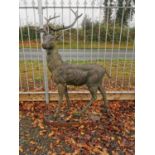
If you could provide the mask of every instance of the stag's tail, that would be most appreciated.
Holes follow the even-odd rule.
[[[109,79],[110,78],[111,80],[111,77],[105,68],[105,72]]]

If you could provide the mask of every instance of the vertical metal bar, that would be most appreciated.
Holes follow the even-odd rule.
[[[52,90],[52,88],[53,84],[54,84],[52,79],[50,77],[49,81],[49,85],[51,92]],[[55,9],[56,5],[56,1],[54,0],[53,0],[53,4],[52,2],[54,8],[52,9],[54,9],[54,13],[53,18],[56,14],[56,10],[55,12],[56,8]],[[49,16],[48,8],[46,10],[47,19],[48,17],[49,19],[50,14]],[[49,7],[47,6],[49,5],[48,0],[46,0],[45,5],[46,3],[46,7]],[[56,18],[54,18],[54,25],[56,21]],[[55,37],[56,36],[56,32],[54,32]]]
[[[61,23],[63,26],[63,10],[64,12],[63,8],[63,4],[64,4],[63,0],[61,0],[61,4],[62,14],[62,18]],[[63,40],[63,54],[64,52],[64,30],[62,30]]]
[[[120,32],[119,45],[117,55],[117,60],[116,73],[116,77],[115,82],[116,80],[115,84],[115,88],[116,88],[118,79],[118,75],[119,61],[120,49],[122,36],[123,22],[124,15],[125,3],[123,5],[123,9],[121,23],[121,28]],[[125,2],[125,1],[124,0],[124,2]]]
[[[56,14],[56,2],[57,1],[53,0],[54,12],[54,17]],[[54,18],[54,23],[56,23],[56,18]],[[56,36],[56,32],[54,32],[55,37]]]
[[[94,22],[94,0],[92,0],[92,24],[91,37],[91,62],[92,64],[92,60],[93,46],[93,34],[94,28],[93,30]]]
[[[100,47],[101,33],[101,4],[102,0],[100,0],[99,5],[100,5],[99,14],[99,23],[98,36],[98,46],[97,59],[97,63],[99,60],[100,51]]]
[[[29,91],[29,87],[28,78],[28,74],[27,63],[25,59],[25,52],[24,48],[23,35],[21,24],[21,19],[19,14],[19,22],[20,26],[19,24],[20,28],[21,37],[22,45],[22,51],[24,59],[24,63],[25,75],[26,83],[27,87],[27,91]]]
[[[48,78],[47,69],[47,65],[45,52],[42,48],[43,62],[43,66],[44,80],[45,94],[45,100],[47,104],[49,103],[49,99],[48,88]],[[40,28],[43,28],[43,13],[42,4],[42,0],[38,0],[38,8],[39,20]],[[40,33],[41,43],[43,42],[43,33]]]
[[[83,24],[85,25],[83,25],[84,31],[84,61],[86,61],[86,21],[85,19]],[[86,9],[87,1],[85,0],[84,5],[85,6],[84,9],[84,19],[86,16]]]
[[[71,36],[72,38],[71,33],[71,27],[69,30],[69,35],[70,45],[70,49],[69,53],[70,57],[70,64],[71,62]],[[69,22],[71,25],[71,11],[69,13]],[[69,0],[69,6],[71,10],[71,1],[71,0]]]
[[[116,16],[113,21],[114,22],[113,26],[113,30],[112,41],[112,51],[111,56],[110,69],[110,75],[112,78],[112,70],[113,58],[114,50],[113,52],[114,48],[115,36],[115,26],[117,15],[116,13]],[[115,5],[117,5],[116,3]]]
[[[46,0],[45,3],[46,8],[46,12],[47,18],[49,17],[48,12],[48,0]]]
[[[54,10],[54,14],[55,16],[56,12],[55,10],[56,10],[55,6],[56,8],[56,4],[55,0],[53,2]],[[56,20],[54,17],[54,24]]]
[[[21,74],[22,74],[21,69],[20,69],[20,60],[19,60],[19,91],[21,91],[22,88],[22,80],[21,80]],[[20,6],[20,1],[19,1],[19,6]],[[21,41],[19,40],[19,41]],[[19,51],[19,52],[21,52]],[[20,38],[19,39],[20,39]]]
[[[56,8],[56,2],[57,1],[53,0],[54,11],[54,15],[55,17],[56,11],[54,10],[56,10],[55,6]],[[56,19],[54,17],[54,22],[55,24]],[[54,32],[55,37],[56,36],[56,32]]]
[[[132,58],[132,62],[131,63],[129,76],[128,83],[128,90],[130,90],[131,86],[131,81],[133,68],[133,64],[135,63],[134,58],[135,48],[134,50],[135,46],[135,40],[133,46]]]
[[[35,31],[35,39],[36,45],[37,49],[36,47],[38,58],[37,56],[38,62],[39,77],[41,78],[41,71],[40,67],[41,69],[40,64],[39,53],[39,49],[38,40],[37,31]],[[34,8],[33,7],[33,11],[34,17],[33,15],[34,19],[34,23],[35,27],[37,26],[36,21],[36,13]],[[35,1],[33,0],[32,2],[32,6],[35,6]],[[40,82],[40,88],[41,86],[41,79],[39,80]],[[38,81],[38,83],[39,83],[39,82]]]
[[[21,72],[19,74],[19,85],[21,91],[23,89],[21,76]],[[21,71],[20,66],[19,69]]]
[[[32,52],[32,48],[30,36],[30,28],[28,22],[28,17],[27,8],[25,9],[26,13],[25,11],[26,15],[26,21],[27,27],[28,37],[29,47],[31,52]],[[32,72],[32,76],[34,88],[35,88],[35,80],[34,69],[34,65],[32,61],[33,61],[32,56],[33,55],[29,55],[31,56],[31,60]],[[27,4],[26,0],[24,0],[25,6],[27,6]]]
[[[79,27],[78,23],[78,19],[77,22],[77,65],[78,63],[78,56],[79,52],[78,54],[79,50],[79,45],[78,47],[79,43],[79,34],[78,27],[79,29],[78,25]],[[77,0],[77,13],[79,9],[79,1]]]
[[[122,70],[123,68],[122,73],[123,74],[121,86],[123,87],[124,85],[125,74],[126,62],[128,49],[128,43],[130,30],[130,28],[128,25],[127,37],[126,46],[125,57],[123,66]],[[130,8],[130,13],[129,18],[131,21],[131,10]]]
[[[106,31],[105,42],[105,46],[104,59],[104,67],[105,65],[105,60],[106,52],[107,48],[106,50],[107,46],[107,36],[108,32],[109,18],[109,13],[110,1],[108,0],[108,6],[107,19],[106,23],[107,23],[106,27]]]

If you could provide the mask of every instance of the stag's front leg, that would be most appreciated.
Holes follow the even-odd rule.
[[[92,87],[88,87],[92,97],[91,98],[91,99],[87,104],[85,108],[80,112],[82,114],[86,112],[87,110],[97,98],[97,86],[90,86]]]
[[[85,113],[93,103],[96,99],[97,97],[97,86],[89,86],[88,88],[91,94],[91,96],[92,96],[90,101],[89,101],[84,109],[78,113],[77,113],[74,115],[79,117]]]
[[[57,118],[60,111],[60,109],[62,105],[63,97],[65,88],[64,85],[60,84],[58,84],[58,91],[59,97],[58,106],[54,115],[55,118]]]
[[[67,107],[66,111],[68,111],[70,108],[70,101],[68,93],[67,86],[65,86],[65,91],[64,91],[67,103]]]

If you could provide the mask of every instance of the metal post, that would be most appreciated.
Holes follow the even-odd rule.
[[[49,101],[49,97],[48,90],[49,92],[48,87],[48,81],[47,68],[46,55],[44,50],[42,48],[43,62],[43,67],[44,81],[45,95],[45,100],[48,105]],[[40,28],[43,28],[43,11],[42,4],[42,0],[38,0],[38,7],[39,21]],[[40,33],[41,43],[43,42],[43,33],[42,32]]]

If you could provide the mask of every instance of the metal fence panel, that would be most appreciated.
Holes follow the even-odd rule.
[[[83,16],[79,19],[74,27],[68,30],[62,31],[62,41],[58,42],[59,51],[62,56],[63,60],[69,63],[97,63],[104,66],[112,77],[111,82],[106,77],[104,83],[108,91],[109,90],[134,90],[134,74],[135,70],[134,65],[134,58],[135,54],[134,49],[134,4],[131,0],[129,4],[126,0],[123,1],[122,5],[119,5],[118,1],[108,1],[105,5],[103,0],[94,0],[90,1],[86,0],[82,1],[82,0],[73,1],[69,0],[54,0],[50,1],[46,0],[31,0],[33,1],[20,0],[20,8],[19,6],[20,15],[19,19],[20,23],[19,27],[20,37],[20,48],[19,52],[20,62],[20,93],[24,92],[24,93],[44,91],[45,93],[45,98],[47,103],[49,102],[48,95],[49,90],[55,90],[55,86],[51,79],[47,69],[45,51],[41,48],[42,34],[39,35],[34,29],[36,27],[42,27],[45,22],[44,17],[52,16],[56,14],[61,16],[57,19],[54,19],[53,23],[55,26],[59,25],[69,25],[72,21],[74,17],[70,9],[78,10],[79,13],[83,13]],[[70,87],[73,89],[80,89],[78,88]],[[117,12],[121,12],[118,15]],[[85,87],[81,88],[85,90]]]

